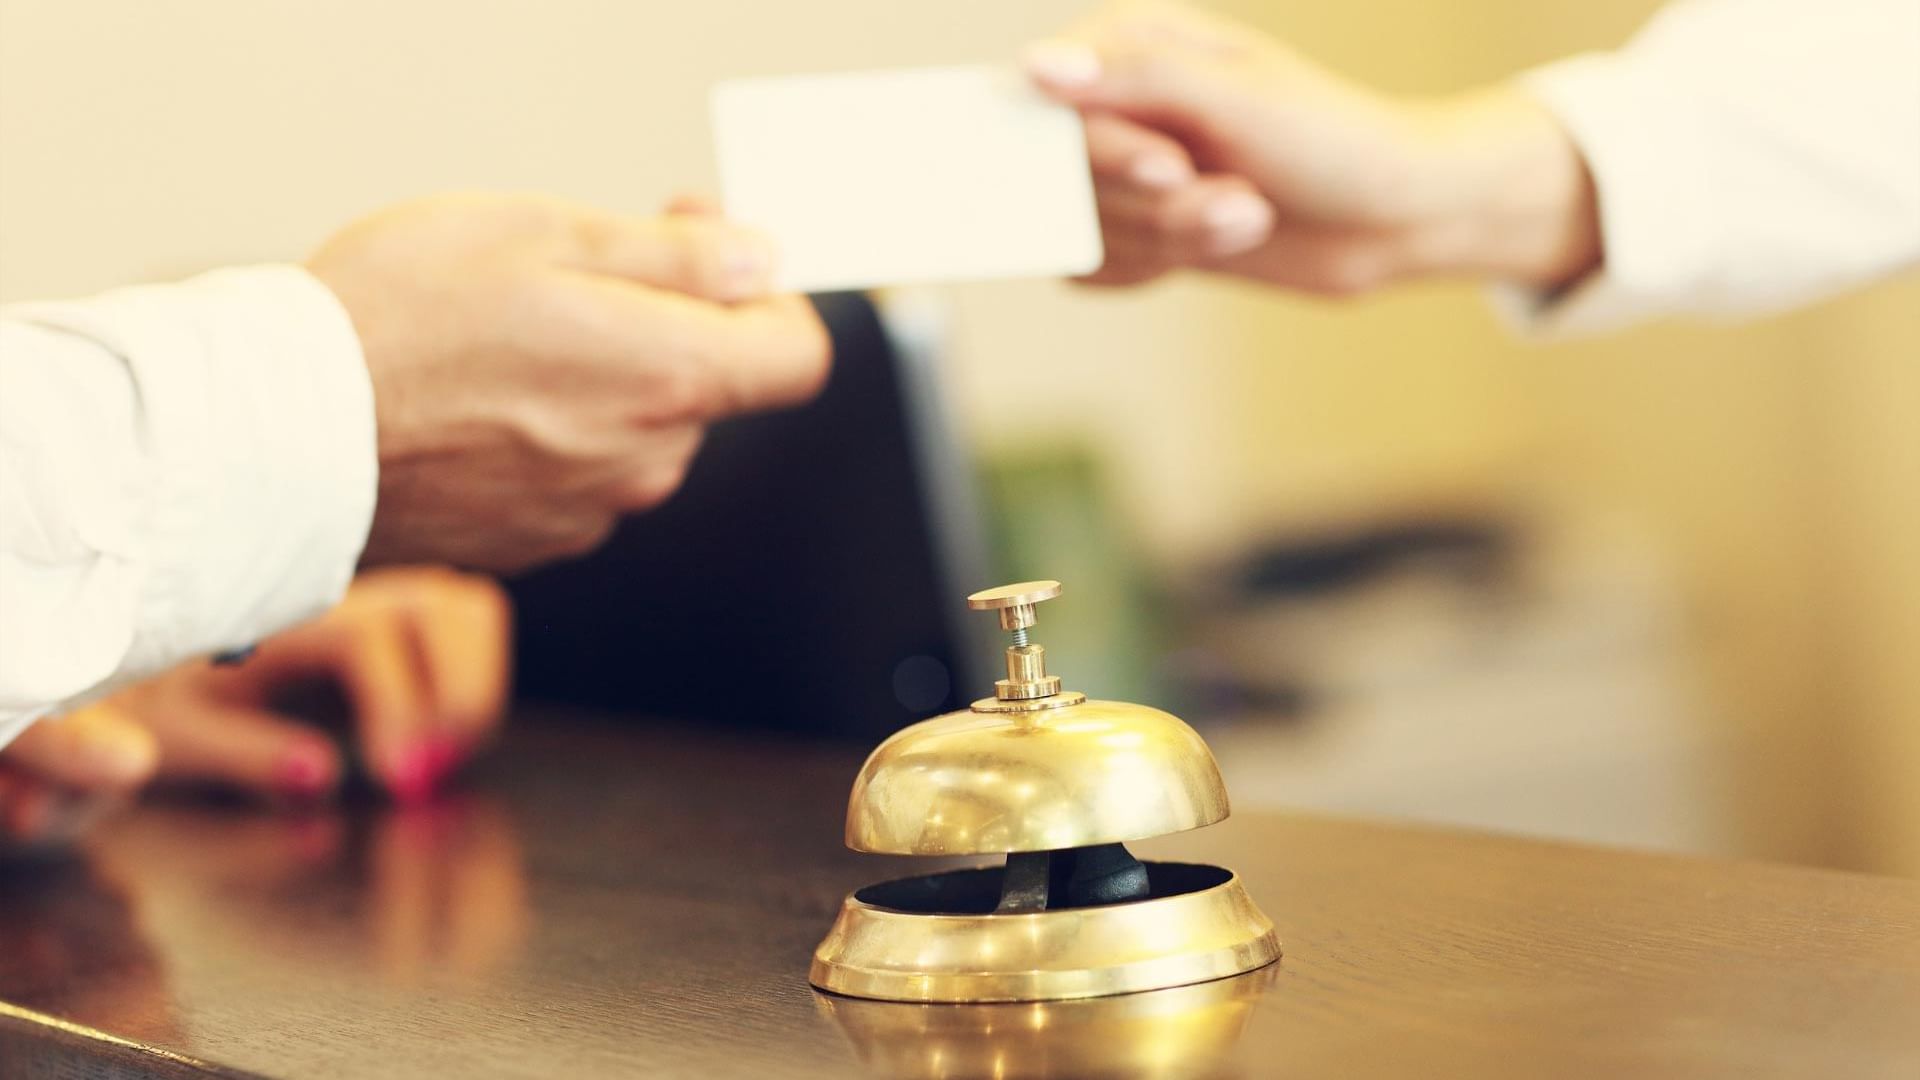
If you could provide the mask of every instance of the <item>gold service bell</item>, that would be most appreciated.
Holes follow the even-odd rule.
[[[1036,580],[970,595],[969,608],[996,611],[1013,638],[994,696],[903,729],[884,741],[864,763],[850,794],[845,836],[850,849],[872,853],[931,856],[1005,855],[1003,864],[881,882],[851,893],[814,955],[809,979],[818,988],[853,997],[920,1002],[1044,1001],[1120,994],[1203,982],[1261,968],[1282,954],[1273,926],[1230,870],[1202,864],[1137,861],[1123,843],[1208,826],[1229,816],[1228,798],[1216,761],[1198,733],[1170,713],[1137,704],[1090,700],[1046,673],[1044,648],[1027,640],[1037,603],[1061,595],[1059,582]]]

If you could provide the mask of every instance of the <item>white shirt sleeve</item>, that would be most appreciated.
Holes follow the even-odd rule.
[[[1603,268],[1554,298],[1506,290],[1500,304],[1535,330],[1582,332],[1670,314],[1740,316],[1803,304],[1920,263],[1920,3],[1915,0],[1684,0],[1665,8],[1620,52],[1579,56],[1530,72],[1521,83],[1556,115],[1585,156],[1596,185],[1605,258]]]
[[[0,309],[0,748],[45,712],[194,656],[249,644],[336,603],[352,574],[370,526],[377,483],[372,388],[349,316],[325,286],[296,266],[266,266],[214,272],[181,284],[127,288],[82,301],[20,305]]]

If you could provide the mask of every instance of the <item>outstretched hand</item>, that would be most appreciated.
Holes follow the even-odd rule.
[[[360,340],[376,398],[380,486],[366,557],[371,562],[437,562],[493,570],[517,569],[591,549],[611,530],[620,514],[653,507],[677,490],[708,423],[731,415],[798,403],[817,391],[826,377],[830,347],[824,328],[804,297],[769,295],[776,257],[765,238],[707,214],[675,214],[639,219],[536,196],[458,195],[434,197],[386,210],[343,230],[310,259],[307,266],[344,304]]]
[[[1134,285],[1182,267],[1213,270],[1316,293],[1345,295],[1423,274],[1473,273],[1551,286],[1579,276],[1600,258],[1591,184],[1575,146],[1546,111],[1508,86],[1436,101],[1394,99],[1323,69],[1276,40],[1228,20],[1170,3],[1117,4],[1029,50],[1026,66],[1040,89],[1083,111],[1108,257],[1091,282]]]

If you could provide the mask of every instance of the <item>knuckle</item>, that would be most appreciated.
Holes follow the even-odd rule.
[[[511,434],[529,457],[541,461],[574,465],[588,463],[597,457],[584,446],[576,425],[563,416],[545,408],[526,407],[511,410],[506,425]]]
[[[617,496],[622,509],[637,511],[651,510],[663,504],[679,490],[685,478],[688,463],[683,460],[653,465],[628,478],[621,486]]]
[[[605,221],[590,217],[582,217],[571,222],[568,230],[577,261],[590,265],[602,265],[616,249],[616,239],[611,228]]]

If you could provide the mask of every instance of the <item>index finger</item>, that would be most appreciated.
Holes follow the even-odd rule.
[[[1084,125],[1091,169],[1098,182],[1109,185],[1117,183],[1148,190],[1165,191],[1190,182],[1198,172],[1186,147],[1170,136],[1111,113],[1095,112],[1085,116]]]
[[[669,382],[687,385],[693,398],[685,412],[693,419],[708,419],[793,405],[812,398],[823,387],[830,365],[831,341],[818,315],[805,297],[790,295],[724,306],[673,292],[576,272],[569,275],[567,311],[555,313],[571,322],[575,340],[609,362],[630,367],[644,393],[659,389],[661,364],[681,368]],[[650,358],[651,364],[635,364],[635,358]]]
[[[721,302],[734,302],[765,296],[773,287],[776,254],[772,241],[761,232],[736,225],[709,213],[672,213],[656,218],[638,218],[585,207],[575,208],[569,231],[572,249],[563,264],[579,270],[606,275]]]
[[[323,675],[337,683],[349,699],[361,754],[374,773],[391,785],[399,780],[420,737],[433,724],[421,680],[414,671],[410,641],[402,621],[378,611],[371,613],[348,611],[343,604],[314,621],[268,639],[244,670],[256,696],[263,699],[278,681],[299,674]]]

